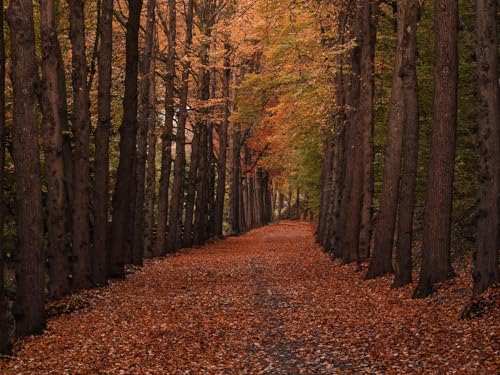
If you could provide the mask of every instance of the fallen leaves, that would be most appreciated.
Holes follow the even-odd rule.
[[[300,223],[285,223],[256,230],[244,236],[214,243],[200,249],[184,251],[175,256],[147,262],[145,268],[134,273],[125,281],[113,282],[106,288],[84,292],[70,301],[80,301],[83,307],[71,313],[51,318],[45,335],[28,339],[18,344],[13,361],[0,361],[0,373],[7,374],[285,374],[386,373],[448,373],[497,374],[499,369],[498,302],[481,316],[472,320],[458,319],[467,298],[463,291],[470,279],[463,275],[442,286],[438,294],[426,300],[411,300],[412,286],[390,291],[390,277],[365,282],[357,265],[344,266],[330,260],[313,241],[311,226]]]

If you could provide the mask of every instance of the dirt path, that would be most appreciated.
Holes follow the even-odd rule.
[[[411,288],[395,291],[389,291],[390,278],[364,282],[354,266],[343,266],[333,262],[314,244],[311,226],[300,223],[283,223],[254,231],[242,237],[229,239],[168,258],[149,262],[143,270],[92,294],[90,306],[77,312],[51,319],[45,336],[32,338],[21,344],[14,360],[0,363],[0,373],[5,374],[245,374],[302,374],[373,373],[492,373],[496,370],[495,355],[499,348],[494,335],[496,322],[490,317],[467,322],[457,320],[463,292],[458,284],[447,289],[448,299],[441,300],[411,301]]]

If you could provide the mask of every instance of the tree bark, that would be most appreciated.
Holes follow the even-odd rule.
[[[173,251],[182,247],[182,217],[184,202],[184,189],[186,161],[185,146],[186,138],[185,131],[188,114],[187,109],[187,104],[189,89],[190,63],[188,59],[183,59],[179,109],[179,118],[176,137],[176,156],[174,164],[174,177],[169,221],[168,250]],[[191,49],[193,34],[193,9],[194,5],[193,0],[189,0],[186,17],[185,55],[186,57]]]
[[[144,216],[145,214],[144,245],[144,256],[148,258],[152,257],[153,250],[155,223],[155,206],[157,201],[156,190],[156,165],[157,143],[156,116],[156,65],[156,51],[158,47],[157,45],[153,51],[150,70],[152,73],[150,78],[151,82],[149,92],[149,100],[150,106],[148,117],[147,162],[146,180],[145,201]]]
[[[435,51],[433,117],[430,159],[428,171],[422,252],[422,264],[419,281],[414,297],[425,297],[432,293],[434,284],[448,279],[454,275],[450,258],[451,232],[451,221],[456,140],[457,112],[458,62],[458,2],[451,0],[435,0],[435,18],[434,22],[436,40]]]
[[[476,296],[498,281],[498,252],[500,248],[500,127],[500,104],[498,66],[498,60],[497,11],[497,2],[493,0],[476,0],[476,43],[477,70],[479,89],[479,117],[478,121],[480,154],[480,183],[478,215],[477,246],[474,258],[474,269],[473,274],[474,282],[473,291]]]
[[[196,125],[193,130],[194,134],[191,146],[191,157],[188,180],[188,186],[186,194],[186,204],[184,228],[183,246],[187,248],[192,247],[193,243],[193,220],[195,203],[196,193],[196,188],[198,181],[198,172],[200,148],[199,144],[201,135],[200,130]]]
[[[231,175],[230,204],[230,213],[231,235],[237,235],[241,234],[240,217],[241,213],[240,212],[241,204],[240,206],[241,184],[241,170],[240,161],[241,157],[240,130],[237,124],[233,124],[232,135],[231,134],[232,140]]]
[[[41,104],[43,112],[43,138],[46,174],[47,193],[48,237],[49,242],[47,252],[49,280],[48,286],[50,298],[59,298],[69,293],[70,289],[69,279],[70,271],[67,237],[67,205],[68,201],[66,196],[63,152],[63,132],[64,126],[60,111],[62,98],[58,86],[58,73],[61,68],[57,56],[61,54],[59,42],[57,37],[56,18],[56,4],[54,0],[40,0],[42,56],[42,87]]]
[[[157,237],[155,246],[154,255],[159,256],[165,254],[167,250],[167,229],[168,211],[169,195],[170,179],[172,160],[172,138],[174,117],[175,113],[174,106],[174,76],[166,81],[166,93],[165,97],[166,109],[166,116],[162,138],[162,150],[161,175],[159,189]],[[175,65],[169,73],[175,75]],[[172,58],[172,64],[176,63]]]
[[[150,70],[152,66],[153,51],[155,47],[155,16],[156,0],[147,0],[145,40],[144,43],[143,53],[140,59],[140,94],[139,92],[140,104],[138,110],[138,124],[137,145],[136,168],[136,181],[137,185],[135,201],[134,228],[133,256],[132,263],[139,266],[143,265],[143,260],[145,249],[145,189],[147,146],[150,114],[152,103],[148,102],[150,98],[151,78],[156,72]]]
[[[6,59],[4,31],[0,34],[0,280],[4,280],[5,255],[3,236],[5,210],[4,193],[4,183],[6,147],[5,112],[6,107],[5,99]],[[7,303],[4,286],[4,282],[0,282],[0,354],[9,354],[11,349],[11,344],[8,332]],[[4,1],[0,0],[0,30],[4,30]]]
[[[92,280],[95,285],[103,285],[107,284],[108,269],[107,265],[108,259],[109,239],[109,142],[111,127],[111,101],[113,32],[112,28],[113,8],[113,0],[102,0],[100,17],[99,21],[100,43],[98,54],[98,120],[95,132],[95,176],[94,199],[94,218],[95,222],[93,235],[94,243],[92,249]]]
[[[378,8],[378,2],[371,0],[363,0],[362,5],[362,19],[361,62],[361,74],[360,78],[361,82],[360,99],[360,114],[359,118],[363,132],[363,160],[364,168],[363,197],[359,245],[359,256],[362,261],[370,256],[373,227],[372,219],[373,215],[374,170],[373,164],[374,160],[373,140],[374,130],[374,64],[376,37],[376,12]]]
[[[84,4],[84,0],[68,0],[70,12],[70,38],[72,46],[72,72],[73,104],[71,120],[72,124],[75,144],[74,148],[73,177],[72,219],[73,231],[73,266],[72,289],[77,290],[91,287],[90,270],[90,225],[89,216],[90,198],[89,194],[90,178],[89,148],[90,134],[90,102],[87,81],[88,69],[86,59]]]
[[[230,112],[230,106],[231,62],[231,54],[232,48],[229,35],[226,33],[224,36],[224,63],[222,89],[222,94],[224,102],[223,115],[223,121],[220,127],[219,134],[219,151],[218,170],[217,189],[214,215],[215,219],[215,234],[222,237],[223,233],[224,208],[226,189],[226,167],[227,159],[228,137],[228,131]]]
[[[410,29],[408,7],[405,2],[399,2],[398,7],[397,19],[398,31],[398,40],[395,66],[393,74],[390,109],[388,119],[388,127],[387,144],[385,157],[380,211],[376,229],[374,250],[366,278],[368,279],[378,277],[393,272],[392,255],[398,203],[399,185],[400,181],[405,123],[406,118],[405,114],[406,110],[404,96],[404,84],[403,80],[405,74],[404,59],[408,51],[408,46],[411,35],[416,29]]]
[[[126,27],[126,59],[125,92],[123,102],[123,116],[120,131],[120,158],[117,172],[116,183],[113,199],[113,218],[111,230],[110,266],[109,271],[111,278],[125,278],[124,268],[126,247],[131,245],[130,242],[133,238],[133,234],[129,232],[133,227],[133,206],[130,202],[135,202],[132,197],[136,189],[135,166],[137,127],[137,116],[138,102],[137,98],[138,84],[138,38],[142,0],[129,0],[129,16]]]
[[[418,164],[419,129],[418,118],[418,85],[416,71],[417,39],[417,29],[419,6],[416,2],[406,0],[401,2],[399,9],[401,9],[405,32],[402,60],[402,73],[405,115],[404,116],[404,134],[402,159],[402,169],[399,190],[399,220],[397,230],[397,243],[396,250],[394,287],[399,287],[412,282],[412,256],[413,222]]]
[[[351,52],[351,71],[348,90],[349,98],[348,103],[350,110],[347,117],[349,123],[346,135],[347,143],[347,150],[345,184],[343,200],[343,231],[344,233],[342,243],[342,259],[344,263],[348,263],[359,260],[359,238],[361,219],[363,184],[363,160],[364,156],[363,149],[363,131],[359,119],[360,113],[359,109],[360,99],[361,48],[360,37],[361,24],[363,21],[363,12],[361,1],[357,0],[355,10],[354,8],[355,20],[354,25],[357,32],[353,36],[357,41],[357,45]]]
[[[12,62],[11,75],[13,95],[12,153],[15,169],[16,197],[16,218],[18,242],[16,272],[16,299],[13,311],[16,322],[16,336],[21,337],[41,333],[45,326],[44,306],[45,294],[45,275],[43,241],[43,217],[41,187],[40,155],[38,146],[37,107],[36,91],[38,83],[35,49],[35,36],[33,20],[33,5],[31,0],[12,0],[7,11],[7,18],[10,28]]]

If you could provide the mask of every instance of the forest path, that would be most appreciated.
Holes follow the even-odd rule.
[[[0,363],[0,374],[11,374],[302,374],[371,373],[443,373],[442,368],[455,369],[462,373],[489,373],[495,362],[495,349],[492,323],[479,320],[465,322],[457,319],[462,302],[452,298],[438,303],[410,300],[411,288],[389,291],[390,278],[365,282],[355,266],[343,266],[330,260],[314,242],[312,226],[306,223],[283,222],[199,248],[185,251],[164,259],[148,261],[145,267],[124,281],[112,282],[109,287],[83,293],[90,301],[89,306],[79,311],[51,319],[45,335],[25,340],[18,349],[14,360]],[[473,342],[482,344],[479,349]]]

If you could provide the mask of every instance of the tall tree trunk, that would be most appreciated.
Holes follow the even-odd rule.
[[[376,37],[376,30],[375,13],[378,8],[378,2],[371,0],[363,0],[362,5],[362,26],[361,57],[361,73],[360,108],[360,120],[363,131],[363,150],[364,154],[363,161],[364,166],[363,201],[361,216],[361,221],[359,245],[359,253],[360,259],[367,259],[370,255],[373,226],[372,219],[373,213],[374,171],[373,167],[374,159],[373,140],[374,126],[374,64]]]
[[[147,160],[145,200],[144,214],[145,218],[144,232],[144,256],[148,258],[152,257],[155,225],[155,205],[157,200],[156,193],[156,163],[157,145],[156,110],[156,59],[156,51],[158,47],[156,44],[151,61],[151,66],[150,70],[152,73],[150,77],[151,82],[148,95],[149,95],[148,101],[150,105],[148,116]]]
[[[3,234],[5,209],[4,194],[4,183],[6,147],[5,112],[5,96],[6,60],[4,31],[4,1],[0,0],[0,30],[3,30],[0,34],[0,280],[4,281],[4,270],[5,262]],[[7,303],[4,286],[4,282],[0,282],[0,354],[9,354],[11,346],[8,330],[7,307]]]
[[[182,217],[184,202],[184,194],[183,189],[185,178],[186,159],[185,148],[186,137],[185,130],[188,115],[187,108],[187,103],[189,90],[190,63],[188,59],[183,59],[179,109],[179,118],[176,137],[176,156],[174,164],[174,177],[170,210],[168,241],[168,250],[171,251],[178,249],[182,246],[182,233],[181,229],[182,223]],[[189,0],[186,17],[185,55],[186,57],[191,49],[193,33],[193,10],[194,4],[193,0]]]
[[[424,297],[433,292],[433,284],[447,280],[454,275],[450,258],[451,232],[451,221],[456,139],[457,112],[458,62],[457,44],[458,40],[458,2],[451,0],[435,0],[435,30],[436,44],[435,49],[433,119],[430,158],[426,196],[423,243],[422,248],[422,264],[419,283],[413,297]]]
[[[240,225],[240,211],[241,207],[240,203],[241,187],[241,168],[240,164],[241,154],[241,143],[240,136],[241,138],[240,130],[237,124],[233,124],[232,135],[232,140],[231,177],[230,204],[230,213],[231,235],[237,235],[241,234],[242,229]]]
[[[209,112],[205,107],[199,110],[199,118],[195,125],[198,129],[200,135],[199,140],[199,149],[198,180],[196,196],[196,204],[194,230],[194,244],[200,245],[207,239],[208,215],[209,167],[210,169],[209,144],[209,122],[208,118]],[[199,15],[202,38],[199,55],[200,60],[198,98],[200,103],[207,102],[210,98],[210,79],[209,56],[212,28],[211,30],[211,23],[204,18],[211,15],[212,9],[201,8],[205,11]]]
[[[380,211],[375,236],[375,247],[366,278],[378,277],[393,272],[392,259],[392,254],[398,204],[399,185],[401,172],[404,133],[406,117],[406,112],[404,92],[404,78],[407,73],[404,64],[408,52],[411,33],[415,33],[415,29],[411,29],[409,7],[405,1],[399,1],[398,6],[397,20],[398,30],[398,40],[395,67],[393,73],[391,100],[388,121],[387,147],[384,162],[384,169]]]
[[[74,256],[72,286],[76,290],[91,287],[90,270],[90,223],[89,218],[90,198],[89,194],[90,178],[89,148],[90,132],[90,105],[89,92],[87,84],[87,77],[88,71],[86,59],[85,36],[84,0],[68,0],[70,12],[70,36],[72,47],[72,81],[73,95],[72,124],[75,143],[74,150],[72,216],[73,234],[73,255]]]
[[[139,97],[140,99],[137,141],[136,172],[136,176],[137,190],[135,200],[134,229],[133,256],[132,263],[139,266],[143,264],[145,237],[145,184],[146,172],[147,144],[151,106],[150,100],[151,77],[155,74],[151,69],[152,65],[153,51],[155,47],[155,14],[156,0],[147,0],[147,8],[145,37],[143,53],[140,60],[140,90]]]
[[[359,107],[360,97],[361,51],[362,47],[360,32],[363,19],[363,9],[361,0],[358,0],[355,5],[355,20],[354,24],[356,33],[354,36],[357,40],[357,45],[351,52],[351,71],[349,91],[349,100],[348,104],[351,109],[348,114],[347,147],[345,186],[343,199],[344,205],[343,225],[344,231],[342,244],[343,248],[343,262],[348,263],[359,260],[359,238],[361,219],[363,184],[363,160],[364,156],[363,151],[363,130],[359,121],[360,113]]]
[[[129,0],[129,15],[126,27],[126,61],[125,92],[123,102],[123,116],[120,131],[120,158],[117,172],[116,185],[113,197],[113,218],[111,230],[111,240],[109,272],[112,278],[125,278],[124,266],[127,243],[134,236],[129,232],[133,227],[133,205],[129,203],[136,200],[131,199],[132,192],[136,190],[135,167],[134,169],[136,151],[137,123],[137,114],[138,102],[137,98],[138,80],[138,37],[142,4],[142,0]]]
[[[498,252],[500,248],[500,127],[500,104],[498,68],[497,5],[496,0],[476,0],[476,33],[477,43],[476,48],[478,81],[479,85],[479,119],[478,123],[480,152],[480,182],[477,245],[474,260],[474,283],[473,292],[477,295],[498,281]]]
[[[232,48],[229,35],[224,34],[224,64],[222,86],[222,94],[224,102],[223,115],[223,121],[219,129],[219,150],[218,170],[217,189],[214,215],[215,219],[215,233],[218,237],[223,235],[223,228],[224,208],[226,189],[226,167],[227,159],[228,137],[228,131],[230,112],[230,106],[231,62],[231,58],[230,56]]]
[[[158,224],[156,228],[156,242],[153,254],[157,256],[165,254],[167,247],[168,202],[170,182],[170,175],[172,168],[172,133],[174,125],[175,107],[174,109],[175,71],[176,37],[177,33],[176,23],[177,13],[175,1],[169,1],[168,15],[168,28],[167,33],[168,43],[167,66],[167,75],[165,81],[165,122],[161,139],[161,159],[160,182],[160,188],[158,200]]]
[[[95,132],[95,176],[94,199],[94,220],[95,218],[93,237],[94,241],[92,249],[92,280],[95,285],[105,285],[107,281],[108,271],[107,263],[108,259],[109,239],[109,142],[111,127],[111,96],[112,74],[112,57],[113,35],[112,25],[113,11],[113,0],[102,0],[100,18],[99,37],[100,43],[98,53],[98,120]]]
[[[36,104],[37,68],[35,50],[35,37],[33,19],[33,5],[31,0],[12,0],[7,11],[7,18],[10,28],[12,61],[11,76],[13,91],[12,153],[15,169],[16,197],[16,218],[18,239],[16,273],[16,299],[13,312],[16,322],[16,335],[22,337],[43,332],[45,325],[44,309],[45,291],[45,275],[43,243],[43,219],[41,189],[40,155],[38,145],[38,134]]]
[[[296,200],[296,206],[297,220],[301,221],[300,206],[300,189],[298,186],[297,188],[296,195],[297,193]]]
[[[167,227],[168,213],[169,193],[172,158],[172,138],[174,117],[175,113],[174,106],[174,76],[166,81],[166,93],[165,97],[166,109],[166,118],[162,138],[162,150],[161,175],[159,189],[157,237],[155,246],[154,255],[159,256],[165,254],[167,250]],[[175,74],[175,70],[168,73]],[[172,63],[175,64],[174,59]]]
[[[64,127],[60,112],[61,103],[60,92],[58,86],[58,78],[59,62],[57,57],[60,46],[57,38],[56,17],[56,4],[54,0],[40,0],[41,24],[42,56],[42,90],[41,103],[43,111],[43,138],[46,172],[47,194],[48,234],[49,245],[47,250],[49,281],[49,295],[53,298],[61,297],[70,292],[69,277],[70,273],[69,256],[67,252],[67,205],[68,201],[66,196],[63,151],[63,131]]]
[[[399,189],[399,220],[397,230],[397,239],[395,269],[395,275],[393,287],[403,286],[412,282],[412,256],[413,222],[418,163],[419,126],[418,121],[418,85],[416,73],[417,29],[419,6],[416,2],[404,0],[398,8],[402,13],[404,28],[404,51],[402,57],[402,74],[405,115],[404,116],[404,132],[401,179]]]
[[[188,180],[188,186],[186,194],[186,204],[184,228],[183,247],[192,247],[193,243],[193,220],[195,203],[196,193],[196,188],[198,181],[198,172],[200,148],[199,144],[201,135],[200,130],[196,125],[193,130],[194,133],[191,146],[191,159]]]

